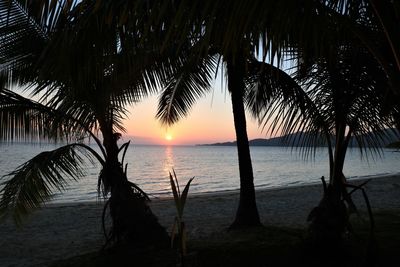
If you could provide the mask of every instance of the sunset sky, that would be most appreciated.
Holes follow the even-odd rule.
[[[221,85],[217,85],[220,81],[215,83],[214,90],[207,94],[196,103],[192,109],[188,117],[183,119],[171,127],[167,128],[161,125],[159,121],[155,119],[157,107],[157,96],[153,96],[146,99],[129,109],[130,113],[129,117],[124,123],[127,130],[127,135],[129,135],[134,144],[154,144],[191,145],[205,143],[222,142],[235,140],[235,135],[230,95],[225,89],[221,89]],[[260,138],[265,138],[266,134],[262,132],[257,123],[249,114],[247,117],[247,127],[249,139]]]
[[[221,78],[221,73],[219,70],[213,84],[213,89],[203,97],[196,102],[188,116],[171,127],[167,128],[155,119],[158,101],[158,96],[152,96],[129,108],[130,114],[124,124],[127,130],[127,134],[134,144],[184,145],[191,145],[209,143],[232,141],[236,140],[234,126],[231,101],[230,95],[226,87],[226,80]],[[256,120],[247,113],[247,131],[249,140],[257,138],[267,138],[271,137],[266,131],[262,131]],[[281,68],[289,73],[293,68],[291,59],[282,59]],[[274,65],[278,64],[275,59]],[[259,52],[260,56],[263,53]]]

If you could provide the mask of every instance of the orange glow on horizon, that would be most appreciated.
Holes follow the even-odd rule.
[[[191,145],[231,141],[235,141],[235,132],[231,105],[229,98],[225,101],[222,95],[215,91],[215,98],[212,100],[211,94],[200,100],[193,108],[188,117],[183,118],[177,123],[167,127],[161,124],[155,117],[157,110],[158,101],[157,96],[152,96],[129,108],[130,112],[129,116],[124,122],[127,131],[126,135],[131,136],[134,144],[167,145]],[[267,138],[266,134],[261,132],[261,130],[254,119],[248,116],[247,124],[247,128],[249,139],[262,138]]]

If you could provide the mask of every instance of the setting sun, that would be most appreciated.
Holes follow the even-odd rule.
[[[167,141],[171,141],[172,139],[172,135],[171,134],[167,134],[166,133],[165,138]]]

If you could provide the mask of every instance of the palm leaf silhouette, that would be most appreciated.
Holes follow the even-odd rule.
[[[26,215],[31,210],[40,207],[40,204],[48,200],[52,197],[54,192],[60,192],[64,190],[70,181],[75,181],[84,175],[82,165],[85,159],[92,161],[93,157],[85,148],[85,145],[79,144],[69,144],[51,151],[42,152],[30,160],[20,166],[12,172],[2,177],[3,181],[1,185],[4,186],[1,190],[0,210],[2,215],[11,214],[17,223],[21,222],[22,215]]]

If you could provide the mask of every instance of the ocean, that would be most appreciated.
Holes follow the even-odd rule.
[[[190,188],[190,194],[235,190],[239,188],[239,174],[236,147],[230,146],[161,146],[131,145],[126,155],[125,161],[128,165],[128,179],[139,186],[153,198],[171,195],[169,180],[169,172],[174,169],[182,187],[190,177],[195,177]],[[317,148],[315,155],[305,159],[299,150],[282,147],[250,147],[256,188],[274,188],[319,183],[321,176],[328,177],[328,158],[326,148]],[[371,176],[388,174],[400,172],[400,153],[391,149],[384,149],[382,156],[362,156],[357,148],[349,148],[346,158],[344,173],[350,180],[363,176]],[[101,164],[92,164],[88,162],[85,165],[85,176],[77,182],[71,182],[64,193],[56,192],[52,201],[53,203],[94,201],[98,199],[97,188],[97,179]],[[12,171],[18,166],[42,151],[54,149],[58,145],[50,144],[37,144],[15,143],[10,144],[0,143],[0,177]]]

